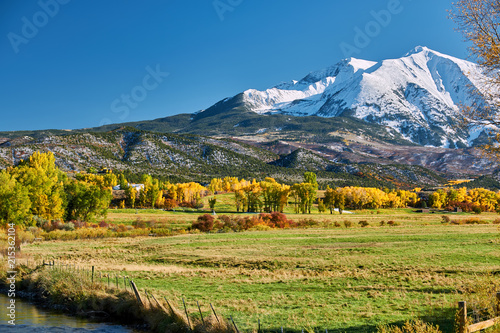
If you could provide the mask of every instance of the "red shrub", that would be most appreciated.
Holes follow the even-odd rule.
[[[234,231],[239,231],[240,229],[240,218],[231,216],[223,215],[221,215],[214,224],[214,228],[219,229],[230,229]]]
[[[293,223],[292,221],[288,220],[285,214],[278,212],[273,212],[271,213],[265,213],[259,214],[259,218],[265,222],[269,227],[276,228],[289,228]]]
[[[259,216],[252,216],[253,217],[247,216],[243,217],[238,220],[238,225],[240,230],[248,230],[260,224],[265,224],[265,221],[264,221],[259,217],[263,214],[259,214]]]
[[[212,230],[214,225],[214,217],[208,214],[205,214],[198,217],[197,221],[192,224],[192,229],[197,229],[203,232],[207,232]]]

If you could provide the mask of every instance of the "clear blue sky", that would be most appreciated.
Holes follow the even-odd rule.
[[[399,57],[419,44],[461,58],[467,58],[467,47],[445,10],[452,8],[452,0],[313,0],[149,0],[49,0],[31,1],[5,0],[0,3],[0,97],[3,105],[0,114],[0,131],[57,128],[62,129],[92,127],[107,123],[152,119],[180,113],[190,113],[207,108],[216,102],[250,88],[265,89],[284,81],[301,78],[311,71],[332,65],[349,55],[340,47],[348,45],[358,48],[351,55],[357,58],[375,60]],[[369,40],[355,40],[356,31],[369,29]],[[380,13],[377,21],[373,13]]]

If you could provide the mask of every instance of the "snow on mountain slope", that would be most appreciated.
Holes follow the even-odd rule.
[[[471,93],[471,88],[479,90],[483,79],[479,67],[475,64],[462,60],[422,47],[417,47],[401,58],[374,62],[351,58],[346,59],[331,67],[311,73],[300,80],[280,84],[264,91],[252,89],[243,92],[243,101],[248,109],[260,114],[279,113],[297,116],[307,116],[314,115],[323,117],[352,116],[369,122],[381,124],[395,129],[411,141],[424,145],[446,147],[469,146],[471,138],[479,136],[469,133],[465,130],[458,130],[455,126],[460,104],[470,105],[476,96]]]

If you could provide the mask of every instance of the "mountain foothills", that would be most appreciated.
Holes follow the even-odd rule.
[[[483,77],[478,65],[418,46],[402,58],[373,62],[350,58],[324,70],[313,72],[298,81],[283,83],[264,91],[251,89],[221,101],[207,109],[193,114],[182,114],[154,120],[110,125],[90,129],[0,132],[0,168],[15,165],[36,151],[52,151],[60,168],[67,171],[82,171],[94,166],[122,170],[131,174],[149,173],[174,181],[196,181],[205,182],[214,177],[229,176],[265,178],[272,177],[283,182],[292,183],[300,179],[304,171],[317,171],[320,184],[404,187],[444,185],[449,179],[477,178],[481,186],[498,187],[498,164],[484,157],[476,147],[487,142],[488,128],[462,128],[458,126],[459,105],[469,105],[481,99]]]

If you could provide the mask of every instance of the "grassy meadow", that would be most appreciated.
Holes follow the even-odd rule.
[[[401,323],[410,319],[419,318],[439,324],[444,331],[452,331],[457,302],[467,297],[463,294],[480,287],[492,286],[500,290],[497,275],[500,271],[500,233],[497,225],[491,223],[499,215],[488,213],[477,216],[490,224],[459,225],[441,224],[441,214],[418,214],[409,209],[368,211],[357,211],[353,214],[318,214],[304,215],[294,214],[289,207],[287,217],[291,219],[311,218],[321,221],[321,227],[314,228],[203,234],[196,232],[167,237],[114,238],[66,241],[44,241],[23,246],[23,254],[36,259],[57,260],[85,267],[95,266],[98,271],[132,278],[141,290],[147,289],[172,301],[178,308],[182,308],[182,297],[186,300],[189,312],[198,317],[197,300],[205,316],[211,312],[210,302],[221,316],[232,316],[240,330],[255,330],[259,319],[263,330],[278,330],[282,326],[288,331],[308,330],[346,332],[375,332],[377,325]],[[130,224],[137,220],[162,222],[180,226],[190,225],[201,213],[192,211],[167,212],[151,210],[110,210],[107,218],[108,222]],[[230,197],[224,197],[217,203],[216,210],[219,215],[231,210]],[[470,218],[469,214],[450,214],[453,219]],[[367,221],[370,226],[362,228],[358,223],[362,220]],[[352,226],[346,229],[344,221],[350,221]],[[395,221],[393,226],[387,225],[387,221]]]

